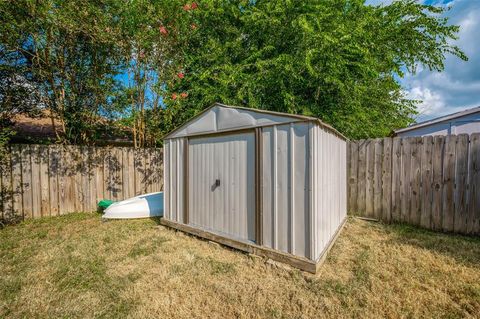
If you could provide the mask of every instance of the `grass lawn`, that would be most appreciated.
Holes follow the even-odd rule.
[[[102,223],[98,214],[72,214],[66,216],[26,222],[0,230],[0,317],[23,318],[75,317],[198,318],[265,317],[269,318],[370,317],[426,317],[437,318],[474,317],[480,315],[480,239],[434,233],[403,225],[387,225],[350,218],[319,274],[315,276],[274,266],[260,258],[222,247],[161,226],[154,220],[115,221]]]

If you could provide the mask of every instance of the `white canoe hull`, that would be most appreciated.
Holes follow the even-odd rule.
[[[114,203],[105,210],[102,218],[113,219],[124,219],[145,218],[163,216],[163,192],[157,192],[155,193],[145,194]]]

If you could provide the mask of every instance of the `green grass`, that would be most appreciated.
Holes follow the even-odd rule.
[[[319,274],[314,276],[295,269],[290,270],[276,267],[259,258],[201,240],[158,225],[158,220],[139,220],[102,222],[97,214],[73,214],[65,216],[25,222],[0,229],[0,318],[116,318],[120,317],[145,318],[265,317],[269,318],[406,317],[454,318],[477,317],[480,312],[480,239],[476,238],[435,233],[406,225],[387,225],[351,218],[330,253]]]

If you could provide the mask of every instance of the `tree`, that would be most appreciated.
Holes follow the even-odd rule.
[[[124,1],[116,0],[74,0],[70,1],[52,0],[40,1],[21,0],[12,2],[0,2],[0,68],[19,69],[36,83],[42,99],[42,108],[50,110],[52,127],[56,118],[60,121],[62,128],[54,131],[65,133],[57,136],[58,141],[79,144],[90,144],[101,138],[103,132],[114,127],[103,118],[119,120],[131,127],[134,142],[137,147],[155,145],[161,135],[165,109],[164,101],[166,85],[175,81],[181,72],[182,50],[191,31],[188,12],[195,9],[196,5],[191,6],[177,0],[161,0],[157,1],[141,0]],[[22,99],[19,94],[15,99],[9,99],[11,106]]]
[[[124,83],[124,92],[128,106],[125,110],[126,117],[123,121],[132,127],[134,144],[139,147],[156,145],[162,136],[165,117],[165,104],[166,86],[178,80],[182,73],[182,62],[184,56],[182,50],[191,31],[188,12],[193,8],[177,0],[144,1],[140,0],[131,0],[119,16],[121,39],[118,43],[121,50],[122,64],[122,72],[127,79]]]
[[[118,16],[119,1],[111,0],[64,1],[56,0],[40,1],[20,0],[12,2],[5,1],[0,4],[0,34],[1,38],[0,55],[0,64],[5,68],[20,68],[36,83],[41,95],[44,109],[48,109],[54,126],[54,118],[59,118],[62,127],[60,131],[54,128],[56,132],[64,132],[63,136],[57,135],[59,141],[74,143],[90,143],[95,140],[98,128],[97,117],[109,111],[116,106],[115,101],[119,86],[115,78],[117,71],[116,35],[112,32],[115,28],[115,20],[111,17]]]
[[[188,117],[217,101],[235,105],[316,116],[329,123],[351,138],[362,138],[388,135],[392,129],[403,127],[412,122],[416,101],[408,100],[402,90],[399,80],[406,71],[413,72],[420,63],[432,70],[442,71],[446,53],[467,59],[461,50],[449,41],[456,38],[458,27],[449,25],[447,19],[440,17],[443,8],[420,4],[413,0],[401,0],[385,6],[368,6],[361,0],[306,0],[301,3],[281,0],[235,1],[207,0],[200,3],[200,9],[192,13],[199,27],[189,40],[184,49],[185,59],[185,81],[177,82],[167,88],[169,92],[188,92],[188,99],[184,99],[178,107],[172,109],[173,126],[178,125]]]

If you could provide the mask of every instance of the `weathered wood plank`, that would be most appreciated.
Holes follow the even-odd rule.
[[[104,150],[103,157],[104,162],[103,165],[103,174],[104,180],[103,178],[104,190],[104,198],[111,199],[113,199],[113,195],[112,188],[113,190],[112,182],[113,178],[112,177],[113,174],[112,169],[113,165],[112,164],[112,148],[107,146]]]
[[[129,183],[128,188],[129,186],[129,192],[130,196],[135,196],[135,153],[133,148],[128,148],[128,163],[129,169],[128,167],[129,175]]]
[[[421,211],[420,224],[422,227],[429,228],[431,227],[432,201],[433,187],[433,164],[432,160],[433,146],[433,136],[426,136],[422,138],[421,163]]]
[[[11,151],[6,155],[12,158],[7,160],[10,169],[0,171],[0,186],[4,188],[9,185],[9,191],[2,195],[0,205],[0,219],[5,210],[12,216],[14,211],[22,218],[53,216],[78,211],[90,211],[96,208],[98,200],[108,198],[119,200],[149,191],[157,191],[163,188],[163,174],[161,169],[163,160],[163,154],[161,149],[137,150],[114,147],[106,148],[51,145],[11,145]]]
[[[13,209],[14,215],[12,218],[16,219],[17,217],[21,219],[24,218],[23,206],[22,173],[21,160],[22,162],[21,153],[21,148],[17,145],[11,145],[11,160],[12,182],[12,191]]]
[[[22,196],[24,215],[25,218],[33,218],[33,204],[32,181],[32,173],[31,156],[31,152],[30,145],[23,145],[21,148],[21,159],[22,181]]]
[[[164,156],[163,147],[162,149],[158,149],[158,153],[159,152],[157,165],[159,168],[159,173],[158,178],[159,182],[159,191],[163,191],[164,189],[164,167],[163,162]]]
[[[473,234],[480,235],[480,133],[475,133],[470,136],[469,163],[469,187],[468,210],[468,221],[467,234]]]
[[[40,203],[40,212],[42,217],[49,216],[51,215],[50,206],[50,201],[49,168],[49,156],[48,154],[49,150],[48,146],[41,145],[38,150],[39,172],[39,181]]]
[[[386,138],[383,140],[382,163],[382,175],[381,179],[382,187],[382,204],[381,202],[382,219],[387,222],[391,222],[391,210],[392,188],[392,146],[393,140],[390,138]]]
[[[375,152],[375,144],[374,140],[368,140],[366,147],[366,161],[367,165],[366,172],[366,193],[365,197],[366,203],[366,207],[365,212],[367,217],[374,217],[374,186]]]
[[[144,150],[142,149],[135,149],[135,195],[139,195],[144,193],[145,175],[145,165]]]
[[[42,217],[41,212],[41,192],[40,169],[39,145],[31,145],[31,170],[32,178],[31,176],[32,182],[32,209],[33,217],[36,218]]]
[[[119,149],[120,151],[122,162],[122,184],[123,196],[125,199],[133,196],[134,195],[130,194],[129,184],[131,184],[129,171],[130,171],[129,161],[128,154],[128,149],[123,147]]]
[[[422,146],[421,141],[421,137],[415,137],[410,140],[411,150],[411,166],[410,183],[411,187],[410,194],[410,207],[408,223],[409,222],[414,225],[420,225],[421,209],[420,197],[421,177],[421,150]]]
[[[434,141],[432,157],[433,167],[433,177],[432,200],[432,228],[435,230],[441,230],[443,222],[443,216],[442,212],[443,206],[443,164],[445,148],[445,136],[435,136]]]
[[[50,209],[50,216],[58,216],[60,211],[59,206],[59,181],[58,177],[61,163],[61,151],[58,146],[54,145],[49,146],[48,156],[49,158],[49,171],[48,175],[49,179],[49,187]]]
[[[444,177],[443,180],[444,187],[443,188],[443,223],[442,227],[444,231],[448,231],[450,232],[454,230],[454,204],[455,170],[456,149],[457,137],[458,136],[450,135],[445,138],[445,156],[443,164]]]
[[[358,194],[358,154],[358,143],[354,141],[349,142],[350,159],[350,163],[348,175],[349,194],[348,211],[351,212],[358,212],[358,202],[357,198]]]
[[[0,219],[11,219],[14,213],[13,206],[13,194],[11,168],[11,152],[8,148],[6,152],[3,159],[0,163]]]
[[[152,149],[150,148],[145,148],[144,150],[145,170],[144,176],[145,182],[144,193],[150,193],[152,188],[152,172],[151,161]]]
[[[112,196],[114,200],[123,200],[122,179],[122,162],[121,153],[118,147],[112,149],[111,159],[110,163],[111,177]]]
[[[454,231],[460,233],[466,233],[467,229],[467,223],[468,215],[467,211],[468,179],[468,150],[469,136],[466,134],[457,135],[455,177],[454,212]]]
[[[81,180],[81,173],[83,169],[83,166],[81,162],[80,153],[80,146],[68,146],[68,150],[70,158],[70,162],[69,169],[71,177],[72,187],[72,191],[70,195],[73,202],[73,208],[72,212],[76,212],[83,211],[83,195],[81,185],[82,181]]]
[[[379,219],[382,217],[382,163],[383,143],[383,139],[374,139],[374,166],[373,189],[373,208],[374,212],[373,217]]]
[[[358,141],[358,155],[355,161],[352,148],[357,142],[349,142],[348,178],[349,190],[348,203],[349,207],[358,207],[357,212],[362,216],[379,218],[385,221],[401,221],[436,230],[453,231],[459,233],[474,233],[480,227],[477,215],[480,207],[477,183],[478,155],[474,155],[478,146],[472,142],[468,146],[468,136],[460,135],[447,137],[441,136],[433,137],[429,136],[425,137],[382,139],[383,147],[378,147],[377,140]],[[357,198],[352,198],[354,186],[357,190]],[[478,135],[470,137],[477,143]],[[381,184],[381,195],[376,191]],[[351,178],[354,173],[357,181]],[[358,169],[353,168],[356,162]],[[381,167],[378,159],[380,155]]]
[[[366,140],[359,140],[358,165],[358,212],[364,213],[366,208],[366,174]]]
[[[93,160],[93,164],[95,168],[95,180],[96,198],[95,202],[97,203],[102,199],[106,198],[105,189],[105,183],[104,168],[105,148],[101,147],[95,149],[95,151]]]
[[[401,186],[400,182],[401,178],[401,162],[402,158],[401,157],[402,147],[401,143],[402,139],[397,137],[394,137],[392,143],[392,187],[391,185],[392,198],[391,203],[392,207],[391,209],[392,213],[391,215],[392,221],[401,221]]]
[[[400,185],[401,189],[400,193],[401,199],[400,198],[401,208],[401,214],[400,218],[402,222],[409,222],[410,210],[411,188],[411,144],[412,138],[403,138],[402,141],[402,160]]]
[[[89,180],[89,173],[90,173],[88,157],[88,147],[84,146],[77,147],[79,154],[78,174],[79,172],[77,187],[78,185],[80,195],[76,195],[80,197],[79,198],[81,206],[81,210],[85,212],[90,212],[90,207]]]
[[[65,209],[63,212],[64,214],[74,212],[76,211],[75,203],[76,205],[75,186],[75,177],[76,173],[75,168],[75,162],[74,155],[71,150],[71,146],[64,146],[63,149],[65,159],[63,164],[65,181],[65,191],[63,200]]]
[[[96,174],[97,170],[95,160],[95,148],[90,146],[86,148],[87,155],[88,169],[88,182],[87,180],[88,187],[89,201],[88,211],[95,211],[97,203]]]
[[[153,191],[157,191],[157,192],[162,190],[162,182],[163,176],[162,163],[163,155],[161,149],[154,149],[152,161],[151,166],[152,164],[152,182],[154,186],[154,187]]]

